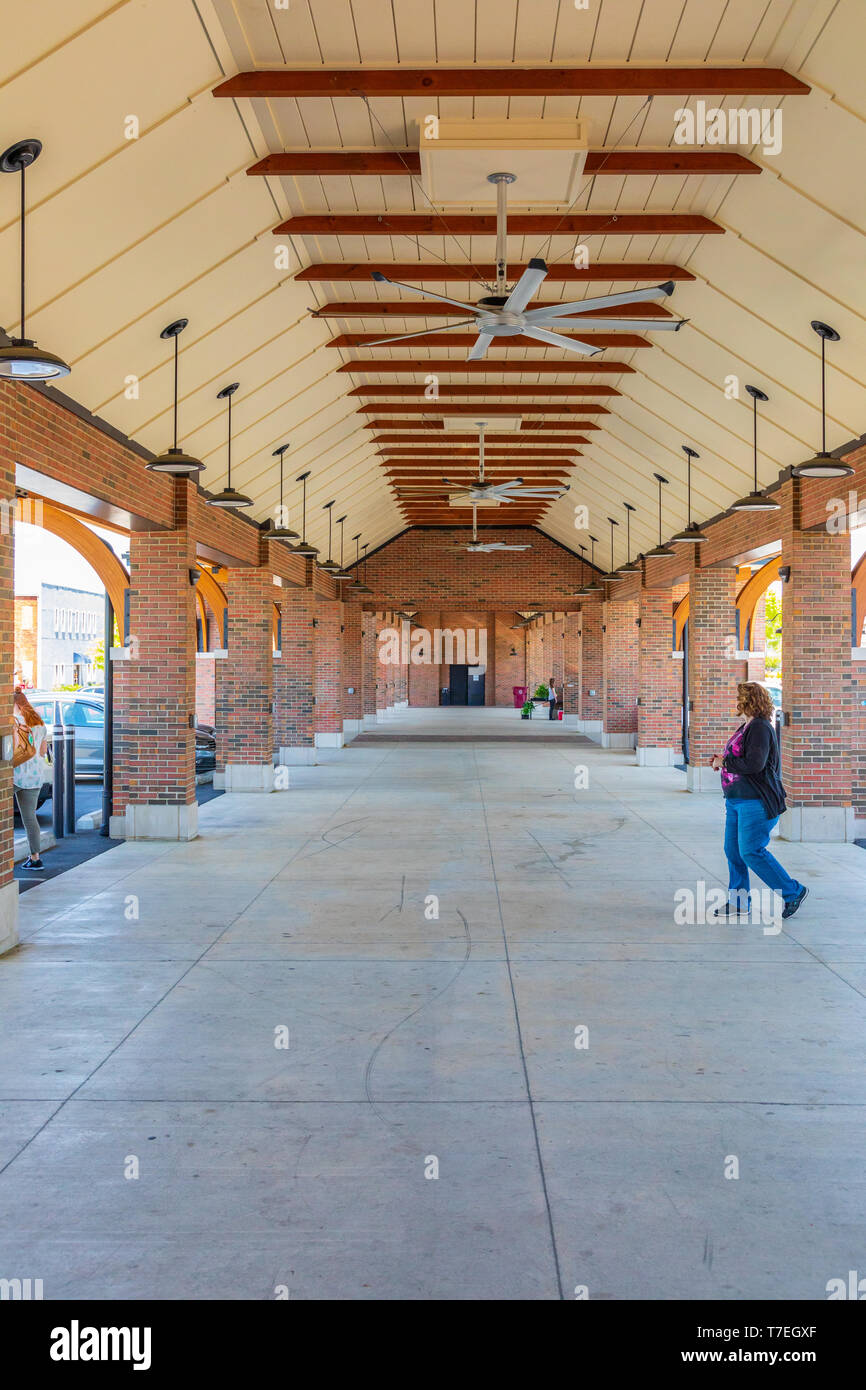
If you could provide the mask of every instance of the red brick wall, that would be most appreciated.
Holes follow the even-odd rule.
[[[858,661],[853,664],[853,675],[852,679],[854,704],[852,722],[852,778],[853,800],[858,816],[866,816],[866,662]]]
[[[602,605],[599,601],[582,605],[580,624],[581,637],[580,646],[580,690],[579,713],[582,720],[602,720],[604,671],[603,664],[603,637],[602,630],[603,616]]]
[[[38,600],[36,596],[26,596],[16,595],[14,601],[14,674],[16,683],[27,679],[27,683],[35,686],[39,684],[40,674],[38,668]],[[24,621],[25,610],[30,614],[30,627],[25,626]],[[25,663],[29,663],[29,678],[25,678],[24,671]]]
[[[216,718],[215,693],[215,671],[216,659],[209,657],[197,656],[195,666],[195,709],[197,722],[214,726]]]
[[[792,718],[782,731],[782,774],[790,804],[810,807],[851,806],[851,731],[854,712],[851,655],[850,535],[825,529],[802,530],[804,483],[795,479],[782,488],[783,512],[782,546],[786,564],[791,566],[791,578],[783,587],[782,612],[783,708]]]
[[[493,680],[488,673],[487,689],[489,695],[492,689],[495,705],[502,707],[511,707],[513,703],[513,686],[526,684],[525,630],[512,631],[512,626],[520,620],[515,610],[500,610],[494,614],[495,633],[493,646],[494,660]],[[488,646],[490,646],[490,634],[488,634]],[[512,648],[516,654],[512,656]]]
[[[196,693],[195,616],[195,591],[188,577],[194,558],[193,541],[185,528],[177,531],[138,533],[130,536],[130,660],[115,662],[114,775],[114,814],[123,814],[127,803],[191,804],[195,796],[194,767],[194,731],[189,726],[189,716],[195,712]],[[175,485],[180,496],[193,484],[179,480]]]
[[[342,665],[343,699],[343,718],[350,720],[360,719],[362,714],[362,610],[357,603],[346,602],[343,606]],[[353,695],[348,692],[351,686],[354,691]]]
[[[319,598],[316,605],[315,656],[316,694],[315,715],[315,732],[342,732],[343,724],[342,635],[341,631],[343,610],[343,604]]]
[[[605,602],[603,606],[603,624],[606,629],[603,635],[603,727],[605,733],[631,733],[637,730],[638,666],[638,654],[637,601],[632,599]]]
[[[668,589],[642,589],[640,597],[639,664],[638,747],[679,748],[682,737],[682,661],[672,659],[671,593]]]
[[[271,706],[274,688],[273,627],[273,603],[281,592],[274,584],[271,569],[228,569],[223,584],[229,604],[227,658],[217,661],[216,691],[217,764],[221,769],[227,763],[239,765],[271,764],[274,746]]]
[[[281,610],[281,657],[274,661],[274,747],[312,747],[314,743],[314,704],[315,684],[314,669],[315,635],[313,620],[317,615],[317,600],[312,588],[289,589],[284,587],[279,601]]]
[[[480,610],[546,607],[565,609],[572,606],[573,593],[591,572],[581,560],[533,528],[485,528],[484,539],[512,544],[529,543],[531,550],[471,555],[447,547],[467,541],[466,528],[414,529],[395,539],[368,559],[366,582],[375,594],[368,606],[379,610],[402,607]]]
[[[377,625],[375,614],[364,611],[362,617],[363,642],[362,653],[362,674],[363,684],[362,703],[364,716],[375,715],[376,711],[377,649],[376,635]]]
[[[688,641],[690,717],[689,732],[689,763],[698,766],[708,766],[714,753],[721,752],[736,726],[736,682],[742,678],[741,664],[732,659],[732,652],[736,650],[735,617],[736,569],[724,567],[716,569],[695,568],[691,573]]]

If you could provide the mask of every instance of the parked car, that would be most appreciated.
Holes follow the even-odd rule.
[[[74,692],[30,691],[28,698],[47,726],[51,736],[57,728],[72,726],[75,730],[75,778],[102,778],[104,774],[104,697],[91,688]],[[197,725],[195,732],[195,773],[213,770],[215,763],[215,731],[211,725]],[[40,795],[40,805],[51,793],[51,782],[44,785]]]

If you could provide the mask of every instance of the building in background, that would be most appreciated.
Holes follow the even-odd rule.
[[[15,680],[29,687],[51,689],[63,686],[80,686],[92,683],[99,677],[95,663],[98,645],[103,636],[104,620],[104,594],[52,584],[41,584],[36,595],[15,596]]]

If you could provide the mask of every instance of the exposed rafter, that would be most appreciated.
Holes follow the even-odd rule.
[[[447,218],[426,212],[383,214],[354,213],[314,213],[294,216],[279,224],[274,230],[275,234],[333,236],[375,236],[406,235],[410,237],[435,236],[466,237],[476,235],[494,236],[496,232],[496,217],[486,214],[448,214]],[[725,228],[704,215],[665,212],[619,213],[613,211],[598,213],[516,213],[509,217],[508,226],[509,235],[559,235],[563,237],[601,235],[634,236],[657,235],[723,235]]]
[[[421,160],[418,150],[347,150],[325,149],[321,150],[292,150],[271,154],[258,161],[246,171],[251,176],[287,175],[327,176],[338,175],[363,176],[418,176],[421,172]],[[681,174],[700,175],[761,174],[760,166],[739,153],[726,151],[668,149],[650,151],[602,149],[588,153],[584,167],[585,175],[604,176]]]
[[[360,281],[369,283],[373,270],[383,274],[389,279],[398,281],[457,282],[493,281],[496,277],[495,264],[463,262],[453,263],[420,261],[399,263],[345,261],[313,264],[298,272],[294,278],[299,281],[346,282]],[[588,283],[602,281],[638,283],[662,283],[666,281],[695,281],[695,274],[676,264],[644,262],[597,262],[585,268],[575,266],[569,262],[555,262],[548,266],[547,282]]]

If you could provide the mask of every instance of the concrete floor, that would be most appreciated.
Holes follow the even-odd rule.
[[[293,770],[289,791],[269,796],[227,794],[200,808],[201,838],[187,845],[125,844],[29,892],[20,900],[24,946],[0,961],[0,1276],[43,1278],[46,1298],[271,1299],[280,1287],[298,1299],[571,1299],[582,1285],[592,1299],[824,1299],[827,1280],[865,1270],[866,853],[853,846],[780,845],[780,857],[812,890],[807,904],[778,937],[756,926],[676,925],[674,892],[723,878],[720,800],[684,793],[681,772],[632,766],[632,754],[571,747],[439,743],[323,751],[323,765]],[[575,764],[586,766],[589,786],[575,791]],[[579,1026],[589,1028],[588,1048],[574,1047]],[[739,1179],[724,1177],[736,1157]]]

